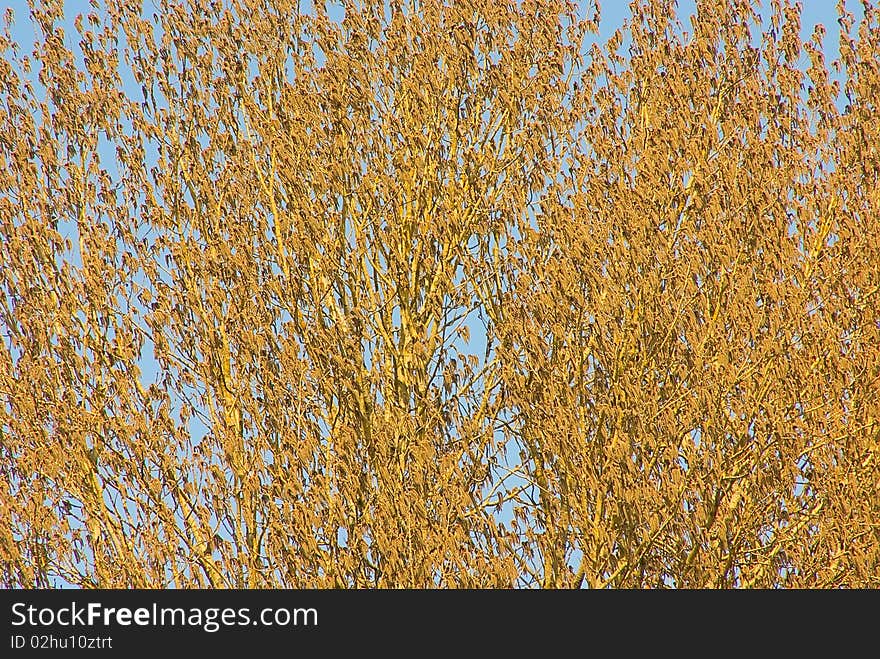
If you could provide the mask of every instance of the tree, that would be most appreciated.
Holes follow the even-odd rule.
[[[307,11],[282,0],[163,0],[152,17],[137,3],[112,3],[76,20],[77,49],[62,31],[63,1],[43,0],[30,9],[40,33],[32,55],[21,55],[8,32],[4,38],[0,218],[0,382],[1,552],[5,586],[170,587],[865,586],[879,583],[880,359],[878,178],[879,9],[868,5],[859,26],[841,5],[840,85],[824,62],[821,28],[802,44],[798,5],[773,1],[771,31],[760,34],[758,10],[748,0],[705,0],[686,34],[671,3],[633,2],[633,20],[602,46],[586,47],[598,24],[598,9],[553,1],[355,2]]]

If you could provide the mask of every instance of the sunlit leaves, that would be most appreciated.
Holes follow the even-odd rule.
[[[62,2],[34,2],[38,44],[6,48],[0,75],[0,346],[0,545],[4,585],[295,587],[714,587],[878,585],[880,325],[878,11],[869,5],[861,22],[842,12],[841,61],[828,61],[823,27],[802,43],[797,3],[705,0],[692,18],[676,14],[673,3],[636,1],[630,22],[605,44],[589,46],[596,8],[559,2],[348,2],[301,12],[294,2],[169,0],[152,4],[110,3],[80,17],[64,17]]]

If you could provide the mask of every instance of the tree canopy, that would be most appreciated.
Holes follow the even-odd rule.
[[[26,48],[4,32],[0,87],[0,584],[11,586],[153,587],[877,587],[880,578],[880,8],[867,1],[859,22],[839,4],[840,60],[826,63],[822,25],[802,41],[799,5],[790,1],[700,0],[694,16],[679,16],[673,2],[635,1],[631,19],[604,44],[596,41],[600,8],[553,0],[347,0],[332,8],[284,0],[164,0],[97,3],[65,34],[63,0],[30,0],[37,41]]]

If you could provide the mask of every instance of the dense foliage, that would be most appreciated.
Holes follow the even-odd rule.
[[[799,7],[789,1],[702,0],[694,17],[678,16],[673,2],[634,2],[631,20],[606,43],[595,43],[599,9],[552,0],[360,1],[303,10],[292,0],[173,0],[109,2],[67,24],[62,0],[31,0],[37,44],[16,44],[7,28],[0,77],[0,577],[4,586],[163,587],[863,587],[880,585],[880,13],[869,3],[858,22],[840,6],[840,61],[827,64],[821,26],[802,43]]]

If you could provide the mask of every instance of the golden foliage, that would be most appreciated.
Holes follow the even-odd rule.
[[[826,587],[880,586],[880,183],[880,11],[868,5],[859,24],[840,5],[841,42],[837,71],[824,63],[821,26],[802,43],[798,4],[773,0],[766,32],[751,0],[703,0],[686,27],[668,2],[634,2],[631,21],[605,44],[589,47],[599,14],[558,0],[345,1],[343,9],[305,11],[285,0],[162,0],[152,17],[130,0],[75,18],[75,35],[63,34],[63,0],[34,0],[30,17],[39,30],[33,53],[22,54],[7,30],[3,40],[0,140],[0,550],[3,586],[164,587]]]

